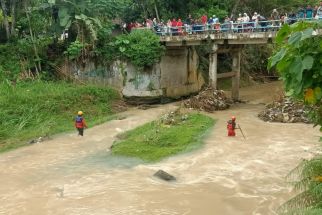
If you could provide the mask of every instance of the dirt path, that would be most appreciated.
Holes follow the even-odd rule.
[[[191,153],[173,157],[152,165],[145,165],[134,159],[125,159],[115,158],[109,155],[109,148],[117,134],[152,120],[161,114],[176,108],[174,104],[147,110],[133,110],[123,114],[127,116],[124,120],[115,120],[97,127],[87,130],[84,138],[77,137],[74,133],[61,136],[49,141],[0,155],[0,214],[68,214],[83,215],[109,214],[113,215],[124,214],[170,215],[183,214],[199,215],[228,214],[275,214],[274,210],[293,194],[283,178],[301,159],[310,157],[317,146],[319,132],[310,125],[296,124],[291,125],[261,122],[255,115],[265,106],[258,104],[270,100],[278,89],[276,83],[263,86],[244,89],[240,98],[250,100],[250,104],[240,104],[229,110],[212,114],[218,121],[213,131],[206,139],[206,145],[201,149]],[[226,137],[226,121],[232,114],[236,116],[247,137],[245,141],[240,135],[235,138]],[[152,177],[153,173],[159,169],[163,169],[175,175],[179,180],[175,183],[165,183]]]

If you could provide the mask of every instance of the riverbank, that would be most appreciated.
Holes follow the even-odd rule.
[[[33,139],[48,137],[54,134],[67,132],[74,129],[74,118],[77,111],[82,110],[87,121],[89,127],[102,123],[110,119],[114,111],[112,106],[119,98],[117,92],[112,89],[94,86],[87,86],[72,84],[61,82],[27,82],[23,83],[18,83],[15,87],[4,84],[0,86],[0,120],[0,152],[2,152],[17,148],[24,145]]]

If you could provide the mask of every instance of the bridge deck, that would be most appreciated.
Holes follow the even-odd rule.
[[[189,46],[200,45],[205,42],[210,41],[219,44],[265,44],[271,41],[276,35],[276,31],[271,32],[258,32],[236,33],[216,33],[200,34],[180,35],[174,36],[168,35],[164,36],[160,36],[160,41],[164,43],[167,46]]]

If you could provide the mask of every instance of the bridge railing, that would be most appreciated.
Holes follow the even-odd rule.
[[[234,22],[216,23],[203,25],[201,24],[186,25],[175,27],[171,27],[164,25],[160,25],[149,28],[144,27],[142,28],[135,28],[138,29],[150,29],[154,31],[157,35],[162,36],[176,36],[198,34],[203,34],[226,33],[240,33],[263,32],[270,32],[277,31],[281,28],[283,24],[288,23],[286,24],[291,24],[301,20],[316,22],[322,21],[322,16],[321,19],[315,20],[317,19],[295,19],[275,20],[268,20],[264,21],[233,23]]]

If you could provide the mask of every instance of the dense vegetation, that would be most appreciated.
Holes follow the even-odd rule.
[[[192,115],[187,115],[185,120],[181,121],[182,116],[178,116],[180,123],[170,124],[163,124],[162,121],[155,121],[144,125],[121,135],[122,140],[114,145],[111,152],[115,155],[119,155],[139,158],[149,162],[158,161],[166,157],[196,148],[202,144],[201,140],[207,130],[214,125],[214,121],[212,118],[199,114],[190,114]]]
[[[316,126],[320,127],[322,133],[322,93],[321,89],[322,85],[322,36],[315,33],[317,28],[322,28],[316,23],[309,23],[301,22],[290,26],[286,25],[280,30],[276,39],[277,45],[277,50],[274,56],[271,57],[269,67],[275,66],[280,74],[288,95],[293,96],[299,99],[303,99],[308,105],[313,105],[314,109],[311,114],[311,116]],[[302,192],[286,203],[281,209],[281,213],[290,214],[322,214],[322,156],[318,155],[310,160],[305,160],[294,170],[290,173],[289,178],[295,185],[295,188]]]
[[[85,1],[35,0],[18,2],[14,0],[1,0],[0,5],[0,78],[15,82],[22,79],[42,79],[49,80],[61,78],[60,67],[65,60],[74,61],[80,65],[84,65],[90,60],[96,62],[103,62],[107,63],[119,58],[124,58],[133,62],[135,66],[142,67],[149,66],[159,59],[163,52],[163,49],[159,43],[159,38],[150,31],[134,32],[128,35],[123,35],[119,36],[112,34],[113,30],[118,28],[117,20],[128,6],[130,2],[126,0],[91,0]]]
[[[111,118],[112,110],[111,106],[114,100],[118,98],[118,94],[113,90],[107,88],[103,88],[95,86],[83,86],[65,83],[28,82],[19,84],[14,88],[7,84],[0,85],[0,141],[0,152],[15,148],[19,146],[24,145],[30,140],[36,137],[41,137],[67,131],[74,129],[74,118],[78,110],[83,110],[86,118],[90,127],[96,124],[101,123]]]
[[[281,12],[286,12],[297,11],[299,6],[305,6],[302,4],[309,4],[314,5],[318,3],[318,0],[308,0],[304,2],[301,0],[273,0],[269,1],[249,0],[191,0],[187,1],[177,0],[133,0],[132,2],[123,15],[124,20],[129,21],[143,20],[145,18],[152,17],[156,17],[165,21],[168,19],[179,18],[186,19],[189,13],[194,17],[199,17],[203,14],[211,15],[215,15],[220,18],[224,18],[225,15],[238,15],[238,13],[245,13],[252,14],[256,11],[265,16],[269,16],[274,8]]]
[[[74,0],[69,1],[57,0],[0,0],[0,78],[14,81],[27,78],[36,79],[61,79],[60,67],[65,60],[76,61],[79,65],[84,65],[90,60],[107,64],[115,59],[120,58],[132,61],[139,69],[152,64],[159,59],[163,52],[161,46],[157,42],[157,38],[151,32],[137,33],[133,35],[119,35],[121,22],[142,22],[147,18],[156,17],[165,21],[171,18],[182,18],[184,21],[190,12],[196,19],[203,14],[211,15],[215,14],[222,19],[226,15],[234,15],[245,12],[251,14],[256,11],[264,15],[269,16],[273,8],[277,8],[281,12],[296,11],[299,6],[304,4],[301,0],[275,0],[269,1],[247,0],[191,0],[187,1],[175,0],[171,1],[165,0],[84,0],[80,1]],[[263,58],[259,58],[251,48],[246,54],[249,63],[254,59],[258,61],[258,67],[252,67],[253,70],[262,70],[262,63],[268,54],[262,54]],[[207,56],[205,53],[201,67],[206,67],[208,62]],[[318,0],[308,0],[305,4],[317,5]]]

